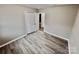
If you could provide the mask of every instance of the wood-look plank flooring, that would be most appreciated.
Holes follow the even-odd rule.
[[[1,48],[0,49],[0,54],[68,54],[68,42],[60,39],[52,36],[48,34],[41,31],[37,31],[37,32],[30,34],[29,34],[23,38],[16,41],[8,45]]]

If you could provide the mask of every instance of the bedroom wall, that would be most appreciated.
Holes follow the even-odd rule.
[[[31,8],[27,8],[17,5],[0,5],[0,44],[2,42],[3,44],[4,40],[6,42],[9,40],[13,39],[22,35],[25,34],[25,30],[24,21],[24,11],[31,12],[36,12],[36,10]]]
[[[74,29],[73,27],[71,38],[69,42],[70,53],[77,54],[79,54],[79,8],[78,11],[75,24],[74,25]]]
[[[44,12],[45,14],[45,31],[51,34],[54,34],[59,36],[65,38],[69,39],[70,37],[73,26],[74,22],[75,22],[75,18],[77,13],[77,6],[55,6],[57,7],[53,7],[39,10],[40,12]]]

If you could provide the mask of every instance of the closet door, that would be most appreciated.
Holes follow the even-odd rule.
[[[25,13],[25,23],[26,33],[30,33],[36,31],[36,26],[35,17],[35,13]]]

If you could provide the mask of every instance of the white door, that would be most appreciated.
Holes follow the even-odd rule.
[[[37,18],[36,13],[25,13],[25,22],[26,28],[25,26],[26,30],[26,33],[30,33],[36,31],[37,29],[37,19],[36,21]]]
[[[36,30],[39,30],[39,13],[35,13],[35,20],[36,26]]]
[[[25,13],[25,23],[26,27],[25,27],[27,31],[27,33],[30,33],[35,31],[35,21],[34,14],[32,13]]]

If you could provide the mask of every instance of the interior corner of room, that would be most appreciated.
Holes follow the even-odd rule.
[[[41,31],[57,38],[59,38],[59,39],[68,41],[68,45],[69,53],[79,53],[79,48],[78,43],[79,45],[79,39],[78,41],[79,37],[79,5],[62,5],[50,4],[52,5],[47,4],[43,5],[45,4],[37,4],[37,5],[32,4],[16,5],[18,4],[14,5],[13,4],[7,5],[8,4],[4,5],[5,4],[1,5],[0,6],[0,47],[4,47],[4,46],[9,44],[28,35],[30,33],[36,32],[37,31]]]

